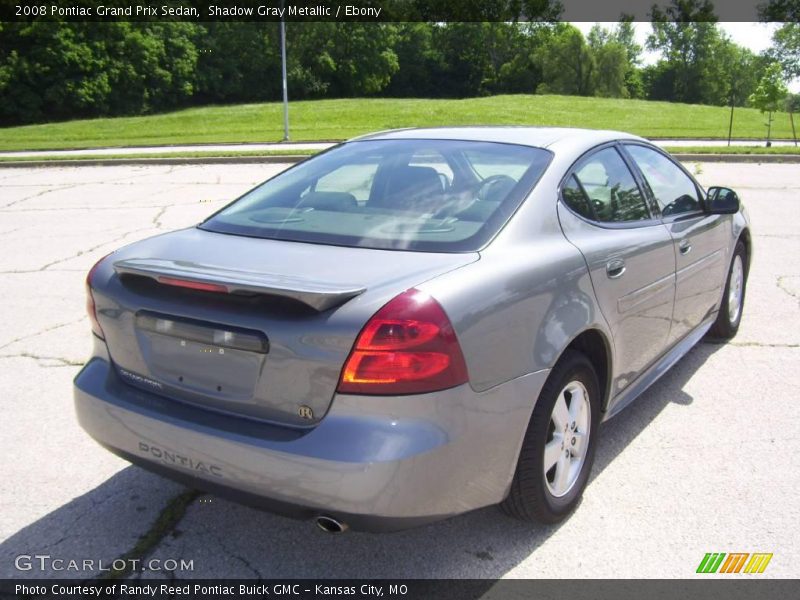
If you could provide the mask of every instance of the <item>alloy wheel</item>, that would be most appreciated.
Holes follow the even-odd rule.
[[[591,420],[591,408],[586,387],[579,381],[575,380],[568,383],[560,393],[552,411],[544,455],[544,467],[545,481],[548,491],[555,497],[561,497],[567,494],[575,484],[583,468],[589,443]]]
[[[744,276],[743,264],[741,256],[737,254],[734,258],[729,285],[728,298],[728,313],[731,324],[735,324],[738,320],[741,311],[743,290]]]

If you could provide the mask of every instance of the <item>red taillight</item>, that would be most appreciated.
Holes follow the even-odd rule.
[[[97,319],[96,308],[95,302],[92,293],[92,279],[99,265],[108,255],[106,255],[95,263],[88,273],[86,279],[86,308],[90,321],[92,332],[101,339],[105,339],[103,331]]]
[[[378,311],[369,321],[359,335],[342,371],[338,391],[344,393],[375,394],[385,395],[433,392],[466,383],[468,379],[466,364],[453,328],[442,307],[431,297],[413,288],[396,297]]]
[[[156,279],[160,283],[172,286],[204,291],[223,293],[227,293],[229,290],[225,285],[212,283],[194,281],[164,276],[160,276]]]

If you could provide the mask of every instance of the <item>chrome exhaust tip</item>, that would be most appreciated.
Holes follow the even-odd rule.
[[[348,529],[348,525],[339,521],[332,517],[321,515],[316,518],[316,523],[319,528],[328,533],[335,534],[343,533]]]

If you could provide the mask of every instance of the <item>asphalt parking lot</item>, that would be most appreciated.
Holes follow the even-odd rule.
[[[159,530],[158,517],[168,517],[185,488],[129,465],[99,447],[80,430],[73,415],[71,381],[89,354],[90,336],[84,305],[84,274],[99,257],[128,242],[192,224],[284,165],[134,166],[0,169],[0,380],[3,392],[0,407],[0,578],[42,576],[39,567],[18,571],[19,554],[110,562],[132,550],[146,531],[154,532],[158,541],[146,549],[149,559],[193,560],[193,570],[175,573],[187,577],[441,577],[691,577],[706,552],[774,552],[764,576],[797,577],[800,560],[800,467],[800,410],[800,164],[690,164],[704,185],[723,184],[738,190],[752,216],[755,252],[742,325],[738,338],[726,345],[701,343],[631,407],[603,427],[591,483],[579,510],[563,525],[550,527],[517,523],[491,507],[424,528],[386,535],[356,533],[334,536],[319,531],[314,524],[277,517],[208,496],[193,498],[183,516]],[[46,571],[51,576],[88,577],[94,572]]]

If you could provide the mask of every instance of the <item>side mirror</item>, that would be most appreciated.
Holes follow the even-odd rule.
[[[740,203],[739,198],[736,192],[728,188],[715,186],[708,189],[706,201],[707,212],[714,214],[734,214],[738,212],[740,207]]]

